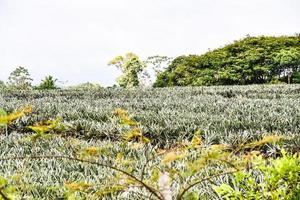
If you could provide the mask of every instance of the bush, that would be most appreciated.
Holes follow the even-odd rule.
[[[41,90],[51,90],[58,89],[58,86],[57,88],[56,83],[57,79],[55,79],[51,76],[46,76],[44,80],[43,79],[39,86],[36,87],[36,89]]]

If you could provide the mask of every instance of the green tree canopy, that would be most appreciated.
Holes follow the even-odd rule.
[[[296,83],[299,79],[296,78],[300,70],[300,35],[294,36],[268,37],[265,36],[257,37],[251,37],[249,36],[226,46],[206,53],[202,55],[198,55],[180,56],[174,59],[173,61],[163,73],[159,74],[155,83],[154,86],[158,87],[171,86],[181,86],[192,85],[196,86],[201,85],[220,85],[243,84],[255,84],[268,83],[275,79],[280,79],[285,80],[286,76],[285,73],[287,69],[292,69],[292,83]]]
[[[31,78],[29,73],[27,69],[23,67],[19,66],[12,72],[11,73],[8,79],[8,86],[13,89],[25,90],[32,89],[32,87],[31,83],[33,79]]]
[[[128,53],[124,56],[118,56],[111,60],[108,64],[111,65],[115,66],[122,71],[123,74],[119,77],[117,81],[120,86],[126,88],[137,86],[139,86],[139,75],[143,70],[146,66],[144,62],[140,60],[138,56],[136,54],[132,53]]]

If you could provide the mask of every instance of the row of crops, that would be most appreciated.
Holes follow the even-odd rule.
[[[299,154],[300,138],[300,85],[255,86],[229,86],[123,90],[115,89],[107,89],[88,91],[61,90],[51,91],[0,91],[0,132],[0,199],[16,200],[21,199],[63,199],[68,200],[97,199],[154,199],[167,200],[176,199],[180,200],[213,199],[300,199],[300,158]]]
[[[61,117],[63,121],[72,125],[73,129],[66,134],[86,139],[109,139],[116,140],[120,139],[121,128],[114,118],[112,113],[114,109],[121,108],[128,110],[131,116],[139,123],[144,135],[157,142],[173,141],[191,137],[197,131],[201,131],[203,139],[208,143],[225,143],[236,144],[259,138],[263,134],[284,134],[288,136],[300,136],[300,85],[286,85],[274,86],[268,85],[266,86],[231,86],[172,88],[158,89],[138,89],[128,90],[106,89],[98,91],[34,91],[2,91],[0,95],[0,107],[10,112],[26,105],[34,105],[34,113],[19,121],[12,129],[21,132],[28,132],[25,126],[36,122],[53,118]]]
[[[1,164],[0,173],[0,199],[9,200],[29,199],[50,200],[56,199],[65,200],[78,200],[89,199],[93,200],[104,199],[116,199],[129,200],[152,199],[169,200],[176,199],[180,200],[217,199],[247,200],[270,199],[290,199],[295,200],[300,197],[299,187],[300,177],[300,156],[295,154],[294,156],[283,154],[283,158],[264,160],[258,152],[261,142],[269,143],[278,139],[277,137],[270,137],[249,145],[256,149],[255,154],[247,154],[246,158],[243,154],[236,156],[227,151],[223,151],[224,145],[215,145],[203,148],[201,140],[192,140],[187,149],[183,148],[164,151],[165,150],[146,144],[141,146],[131,142],[126,144],[120,142],[100,141],[87,141],[57,136],[49,138],[43,138],[33,141],[29,139],[27,135],[13,133],[7,136],[0,135]],[[243,172],[243,168],[248,167],[249,155],[256,165]],[[151,194],[147,188],[140,184],[140,180],[146,185],[151,187],[158,195]],[[109,169],[103,165],[114,166],[125,172]],[[137,181],[124,173],[137,177]]]

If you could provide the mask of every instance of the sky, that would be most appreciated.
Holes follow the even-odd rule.
[[[248,34],[252,36],[263,35],[292,35],[300,32],[300,0],[295,0],[0,0],[0,80],[6,81],[10,73],[18,66],[26,67],[34,80],[34,84],[38,84],[46,75],[51,75],[58,79],[62,85],[70,85],[87,82],[99,83],[104,86],[113,85],[121,72],[112,66],[107,66],[108,62],[117,55],[122,55],[128,52],[134,52],[143,59],[149,56],[162,55],[173,57],[191,54],[201,54],[211,49],[221,47],[234,41],[243,38]]]

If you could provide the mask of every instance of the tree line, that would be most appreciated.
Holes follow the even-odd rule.
[[[8,78],[8,82],[6,84],[2,81],[0,81],[0,89],[2,88],[6,88],[20,90],[40,89],[42,90],[45,89],[58,89],[58,87],[56,85],[57,79],[55,79],[51,76],[50,75],[45,77],[38,86],[33,86],[32,83],[33,80],[29,72],[25,67],[20,66],[15,69],[15,70],[11,72]]]
[[[264,36],[258,37],[247,37],[226,46],[206,53],[202,55],[196,55],[180,56],[174,59],[164,72],[159,75],[153,85],[157,87],[176,86],[184,86],[191,85],[195,86],[208,85],[237,85],[254,84],[277,83],[283,82],[288,83],[300,83],[300,34],[293,36],[269,37]]]
[[[47,75],[38,85],[34,86],[32,83],[33,80],[29,72],[25,67],[20,66],[15,69],[15,70],[11,72],[8,78],[8,82],[6,83],[0,80],[0,89],[24,90],[50,90],[61,89],[57,83],[58,81],[59,80],[50,75]],[[70,86],[66,88],[68,89],[82,90],[91,89],[99,89],[103,88],[98,84],[92,83],[86,82],[88,83],[82,83],[74,86]]]
[[[138,55],[131,52],[121,56],[117,56],[107,63],[110,66],[114,66],[120,70],[122,74],[117,80],[118,86],[125,88],[144,86],[162,87],[177,86],[227,85],[265,84],[268,83],[300,83],[300,33],[293,36],[285,36],[275,37],[273,36],[247,37],[220,48],[213,50],[201,55],[185,55],[174,58],[158,55],[149,57],[145,60],[141,60]],[[0,87],[8,87],[16,89],[59,89],[56,84],[57,80],[51,76],[46,76],[38,86],[33,87],[31,84],[32,80],[27,69],[23,67],[18,67],[10,74],[7,84],[0,80]],[[99,84],[85,83],[72,88],[101,88]]]

